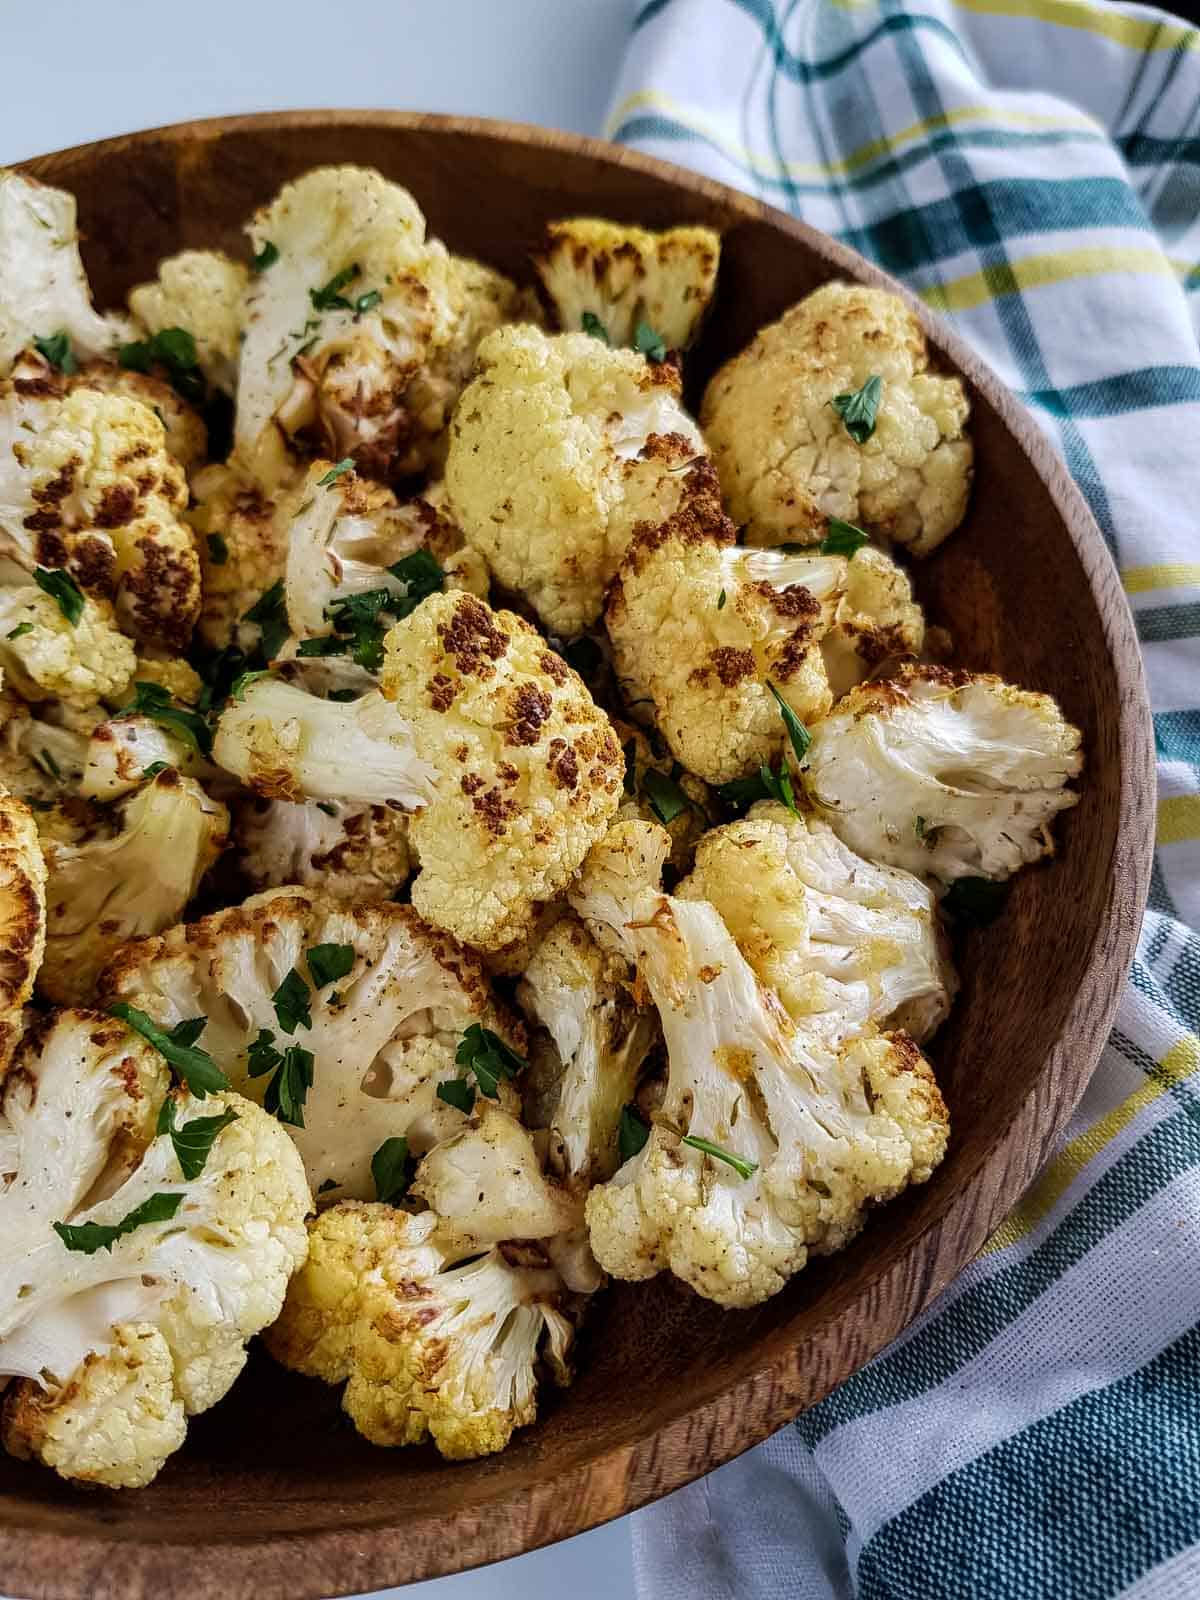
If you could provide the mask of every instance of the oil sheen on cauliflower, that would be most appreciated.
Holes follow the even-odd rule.
[[[892,680],[860,685],[843,698],[814,733],[803,778],[811,802],[852,850],[873,860],[949,882],[964,876],[1003,879],[1054,850],[1049,827],[1055,815],[1077,803],[1078,793],[1066,786],[1082,769],[1080,731],[1065,721],[1053,697],[1012,687],[996,676],[928,667],[908,667]]]
[[[196,1176],[186,1178],[169,1135],[155,1132],[169,1081],[163,1060],[141,1037],[101,1012],[76,1010],[50,1014],[31,1029],[0,1089],[0,1158],[10,1181],[0,1195],[0,1377],[16,1378],[3,1395],[2,1438],[10,1454],[40,1461],[68,1479],[112,1488],[144,1486],[183,1442],[187,1417],[208,1409],[225,1395],[246,1361],[245,1342],[278,1317],[289,1278],[307,1256],[304,1216],[311,1203],[298,1155],[281,1128],[258,1107],[231,1093],[198,1099],[175,1090],[173,1118],[177,1127],[228,1114]],[[154,1197],[178,1199],[174,1213],[136,1224],[101,1248],[72,1249],[54,1226],[118,1225]]]
[[[0,1083],[21,1035],[23,1011],[32,996],[45,945],[46,907],[46,870],[36,824],[27,806],[13,795],[0,792],[0,990]]]
[[[749,550],[735,544],[736,530],[722,512],[715,473],[706,463],[692,472],[693,489],[680,509],[662,524],[638,529],[609,592],[605,614],[617,672],[627,701],[650,701],[658,729],[682,766],[712,784],[743,777],[778,759],[787,733],[771,685],[806,725],[820,718],[832,704],[820,642],[846,589],[847,562],[842,557]]]
[[[311,1226],[308,1263],[293,1280],[282,1314],[265,1339],[268,1349],[283,1365],[309,1376],[346,1385],[341,1404],[363,1437],[380,1446],[419,1444],[430,1437],[444,1458],[469,1459],[504,1450],[515,1429],[534,1422],[537,1409],[537,1364],[540,1356],[561,1386],[569,1382],[573,1327],[561,1308],[563,1293],[558,1275],[529,1247],[519,1254],[498,1248],[458,1266],[432,1240],[438,1219],[433,1211],[415,1216],[389,1206],[346,1203],[325,1210]]]
[[[202,1043],[239,1092],[268,1103],[283,1090],[261,1069],[268,1044],[277,1057],[293,1046],[309,1052],[310,1085],[290,1126],[314,1191],[332,1183],[340,1196],[373,1197],[372,1157],[387,1138],[405,1137],[416,1154],[463,1126],[463,1113],[437,1096],[438,1084],[462,1074],[454,1059],[465,1028],[479,1022],[520,1050],[524,1039],[519,1025],[495,1000],[476,960],[405,906],[389,902],[349,906],[322,895],[283,888],[123,949],[101,980],[105,997],[129,1001],[167,1027],[202,1013],[209,1018]],[[348,949],[353,958],[346,974],[317,985],[308,953],[317,945]],[[286,1029],[272,998],[293,971],[311,1020]],[[270,1067],[298,1074],[296,1058]]]
[[[657,888],[667,842],[661,830],[636,822],[616,825],[592,853],[569,899],[598,940],[632,960],[661,1017],[670,1064],[666,1092],[642,1150],[588,1196],[586,1212],[592,1248],[601,1266],[618,1278],[645,1279],[666,1267],[699,1293],[725,1306],[750,1306],[771,1297],[814,1254],[839,1250],[861,1229],[868,1208],[927,1178],[944,1153],[948,1130],[945,1108],[928,1064],[907,1034],[867,1032],[838,1046],[821,1032],[794,1025],[775,994],[761,984],[712,904],[663,896]]]
[[[249,277],[247,269],[218,250],[188,250],[160,261],[155,279],[131,289],[128,300],[132,314],[151,335],[169,328],[183,328],[194,337],[198,364],[210,384],[230,395],[235,393],[242,321],[242,303]]]
[[[234,838],[240,850],[239,864],[244,875],[257,890],[299,884],[344,900],[360,902],[393,899],[411,874],[407,816],[384,805],[351,805],[328,801],[293,802],[248,796],[234,805]]]
[[[604,594],[638,521],[662,522],[677,508],[687,483],[686,464],[706,452],[699,431],[680,403],[680,374],[671,363],[652,364],[635,351],[612,348],[582,332],[548,337],[531,325],[502,328],[479,346],[477,375],[465,391],[451,423],[445,478],[452,511],[468,542],[480,551],[501,583],[525,596],[548,629],[567,638],[585,631],[600,615]]]
[[[164,425],[150,408],[121,394],[76,387],[64,396],[40,393],[40,382],[15,376],[0,385],[0,554],[30,573],[37,567],[66,569],[83,591],[114,600],[119,624],[138,639],[178,649],[187,644],[200,607],[200,569],[191,533],[180,517],[188,501],[183,472],[167,451]]]
[[[601,219],[581,217],[550,223],[532,261],[562,330],[581,330],[585,313],[597,318],[612,345],[633,345],[640,325],[651,329],[669,350],[682,350],[692,342],[714,294],[720,251],[720,238],[712,229],[687,225],[658,232]]]
[[[435,771],[435,799],[413,818],[409,834],[422,869],[413,884],[412,903],[428,919],[482,950],[497,950],[521,935],[533,920],[538,906],[560,894],[617,809],[622,789],[623,759],[607,716],[595,706],[582,680],[531,626],[510,612],[495,612],[470,594],[432,594],[387,634],[382,689],[410,730],[415,750]]]
[[[32,583],[0,587],[0,662],[7,682],[29,701],[56,699],[83,709],[123,694],[132,678],[136,662],[135,645],[115,626],[111,604],[100,597],[85,596],[80,614],[72,623],[52,596]]]
[[[695,870],[676,890],[679,897],[713,904],[763,985],[777,993],[797,1026],[829,1031],[835,1042],[870,1025],[903,1029],[922,1044],[947,1017],[958,985],[941,934],[934,896],[928,886],[910,873],[866,861],[842,843],[826,822],[796,815],[775,802],[761,802],[744,819],[708,833],[697,851]]]
[[[898,297],[879,289],[837,282],[823,286],[758,333],[748,347],[719,370],[707,387],[700,418],[735,522],[746,525],[751,543],[819,542],[831,516],[870,528],[923,556],[957,528],[965,512],[972,467],[972,446],[964,431],[969,407],[960,379],[932,373],[924,335],[915,317]],[[862,445],[852,437],[832,401],[860,390],[874,377],[883,380],[875,429]]]

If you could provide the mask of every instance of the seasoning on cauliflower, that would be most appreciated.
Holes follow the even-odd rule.
[[[304,1217],[311,1203],[299,1158],[281,1129],[257,1107],[235,1095],[216,1094],[199,1101],[180,1089],[163,1109],[169,1079],[159,1054],[115,1019],[93,1011],[64,1011],[39,1020],[22,1043],[13,1070],[0,1082],[0,1150],[9,1182],[0,1193],[0,1376],[16,1377],[3,1402],[2,1441],[10,1454],[49,1465],[64,1478],[114,1488],[148,1484],[185,1437],[186,1417],[207,1410],[225,1395],[246,1361],[246,1342],[278,1316],[288,1280],[308,1253]],[[189,1128],[187,1172],[165,1120],[179,1133]]]
[[[613,349],[581,332],[548,337],[531,325],[500,328],[479,346],[476,377],[465,390],[451,422],[445,480],[452,511],[468,542],[480,551],[501,583],[525,596],[549,630],[566,638],[579,634],[599,618],[604,594],[639,521],[662,522],[676,510],[690,487],[689,464],[706,453],[699,431],[680,403],[680,374],[671,363],[652,364],[635,351]]]
[[[1081,733],[1064,719],[1053,697],[1008,685],[997,676],[908,665],[894,679],[861,685],[844,697],[814,733],[803,777],[808,797],[841,838],[857,854],[948,883],[965,876],[1003,879],[1054,850],[1049,825],[1057,813],[1076,804],[1079,795],[1065,785],[1082,771]]]
[[[413,1153],[421,1153],[462,1125],[462,1113],[437,1093],[439,1084],[462,1076],[455,1059],[465,1029],[478,1023],[518,1048],[524,1043],[520,1025],[496,1003],[476,960],[444,935],[424,924],[410,907],[388,902],[351,906],[297,889],[283,888],[122,949],[100,981],[104,998],[126,1000],[167,1028],[201,1013],[209,1017],[203,1045],[238,1092],[262,1101],[286,1123],[301,1153],[314,1193],[333,1183],[340,1196],[373,1197],[372,1157],[387,1139],[405,1137]]]
[[[898,297],[879,289],[834,281],[811,294],[757,334],[747,348],[724,365],[708,383],[700,418],[735,522],[746,525],[751,543],[819,542],[831,516],[867,527],[921,555],[928,554],[958,526],[965,512],[972,470],[973,446],[964,432],[969,406],[960,379],[931,372],[925,337],[914,315]],[[849,411],[853,433],[840,412]]]
[[[72,620],[57,600],[33,583],[0,587],[0,662],[7,682],[28,701],[57,699],[83,709],[124,693],[132,678],[136,661],[135,645],[115,626],[111,604],[102,598],[78,594],[72,598],[79,609]]]
[[[612,724],[625,758],[624,793],[616,815],[618,820],[637,820],[662,823],[671,839],[670,869],[680,875],[690,870],[696,845],[707,829],[718,821],[718,811],[711,789],[700,779],[682,769],[653,730],[649,732],[614,718]]]
[[[384,805],[349,805],[328,801],[300,803],[250,796],[234,805],[234,838],[240,850],[239,863],[243,874],[257,890],[292,884],[320,890],[333,897],[357,903],[392,899],[411,874],[407,816]]]
[[[84,769],[76,791],[82,796],[99,801],[108,801],[124,797],[167,766],[191,778],[206,770],[206,764],[195,746],[148,716],[134,713],[112,718],[97,724],[88,741]]]
[[[593,851],[569,899],[599,942],[632,960],[661,1017],[669,1058],[667,1090],[641,1150],[588,1197],[586,1213],[592,1248],[601,1266],[618,1278],[645,1279],[666,1267],[702,1295],[728,1307],[745,1307],[768,1299],[814,1254],[839,1250],[862,1227],[867,1208],[928,1177],[944,1153],[948,1130],[945,1109],[927,1062],[906,1033],[866,1034],[837,1046],[816,1030],[795,1027],[773,992],[761,985],[712,904],[663,896],[657,886],[667,843],[660,829],[641,823],[619,823]]]
[[[381,689],[409,728],[416,752],[435,771],[433,801],[411,819],[410,836],[422,869],[413,883],[412,902],[422,915],[482,950],[497,950],[521,935],[534,919],[538,905],[557,897],[616,811],[622,790],[623,758],[606,715],[596,707],[581,680],[531,626],[510,612],[496,612],[469,594],[433,594],[388,633]]]
[[[720,238],[713,230],[699,226],[683,226],[657,232],[601,219],[581,217],[549,224],[532,261],[562,330],[583,329],[585,316],[595,317],[613,345],[632,345],[642,325],[658,337],[668,350],[682,350],[693,341],[714,293],[720,253]]]
[[[246,615],[283,576],[287,550],[286,525],[275,499],[246,475],[227,465],[210,465],[197,474],[192,484],[193,506],[187,517],[196,535],[203,576],[202,602],[196,629],[197,638],[211,649],[221,649],[232,641],[248,647],[255,637],[244,630]]]
[[[24,1008],[31,998],[44,951],[46,920],[46,870],[35,821],[27,806],[11,794],[0,792],[0,993],[0,1084],[21,1035]],[[0,1167],[6,1172],[10,1169],[0,1161]]]
[[[715,475],[707,464],[694,474],[695,490],[675,514],[659,525],[643,525],[635,535],[608,593],[605,615],[618,675],[628,701],[651,700],[658,729],[683,767],[715,785],[748,775],[779,757],[787,734],[773,688],[806,725],[823,716],[832,703],[820,641],[845,590],[847,562],[841,557],[746,549],[735,544],[735,528],[722,513]]]
[[[77,360],[107,354],[118,338],[118,326],[95,311],[79,251],[74,195],[0,168],[0,282],[5,286],[0,301],[0,378],[6,375],[24,348],[62,333]]]
[[[530,1246],[519,1254],[499,1248],[456,1266],[431,1239],[439,1221],[433,1211],[414,1216],[389,1206],[346,1203],[325,1210],[311,1226],[308,1263],[293,1280],[281,1316],[264,1338],[268,1349],[284,1366],[330,1383],[346,1383],[341,1404],[363,1437],[380,1446],[419,1444],[429,1437],[446,1459],[469,1459],[503,1450],[514,1432],[537,1418],[537,1360],[546,1361],[560,1386],[570,1382],[569,1356],[575,1330],[561,1308],[562,1282]]]
[[[179,326],[188,331],[195,341],[198,363],[208,383],[232,396],[236,389],[242,318],[242,301],[249,279],[247,269],[218,250],[188,250],[159,261],[156,280],[136,286],[127,296],[131,312],[151,335]]]
[[[227,808],[208,797],[198,784],[169,767],[142,786],[113,818],[105,817],[101,833],[76,844],[44,839],[48,875],[46,951],[37,986],[48,998],[62,1005],[89,1000],[100,969],[124,941],[156,932],[176,921],[196,890],[202,875],[222,851],[228,836]]]
[[[180,518],[188,499],[183,472],[167,452],[164,425],[147,406],[119,394],[78,387],[62,397],[38,392],[36,380],[26,387],[17,375],[0,385],[0,553],[30,573],[38,567],[65,569],[86,593],[114,599],[119,624],[137,638],[179,649],[187,644],[200,606],[200,569],[190,530]]]
[[[237,401],[236,453],[243,466],[269,487],[285,472],[292,443],[308,440],[323,454],[353,457],[362,471],[384,479],[424,471],[470,364],[474,339],[518,300],[516,289],[488,269],[454,261],[440,243],[426,239],[425,220],[410,193],[372,170],[343,166],[314,169],[286,187],[253,218],[247,229],[256,253],[275,252],[247,290]]]
[[[710,832],[699,845],[694,872],[675,890],[681,899],[707,901],[715,907],[762,984],[777,993],[796,1025],[830,1031],[833,1043],[872,1024],[906,1030],[919,1044],[930,1037],[948,1015],[958,984],[944,947],[934,896],[927,885],[909,873],[866,861],[841,842],[828,823],[794,814],[777,803],[756,804],[746,818]]]

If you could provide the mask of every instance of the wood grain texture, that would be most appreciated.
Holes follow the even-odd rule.
[[[429,1450],[382,1452],[363,1443],[340,1417],[337,1392],[280,1371],[259,1353],[224,1404],[193,1423],[187,1446],[146,1491],[81,1493],[15,1461],[0,1463],[0,1591],[18,1598],[286,1600],[357,1592],[461,1569],[547,1544],[639,1506],[740,1453],[818,1399],[896,1336],[974,1255],[1035,1173],[1083,1089],[1105,1040],[1135,943],[1148,882],[1154,823],[1152,739],[1141,665],[1127,604],[1100,534],[1055,453],[1001,384],[954,335],[922,311],[932,342],[972,388],[978,483],[966,526],[917,575],[930,615],[956,632],[958,661],[1055,694],[1084,732],[1087,766],[1081,804],[1060,821],[1058,860],[1019,877],[1002,921],[968,942],[959,1006],[933,1051],[954,1121],[952,1151],[932,1182],[881,1212],[849,1251],[808,1268],[778,1298],[750,1313],[724,1313],[664,1279],[606,1295],[585,1337],[579,1381],[499,1458],[450,1467]],[[489,122],[384,113],[327,112],[226,119],[135,135],[30,161],[25,170],[77,193],[88,268],[100,303],[114,303],[168,251],[216,243],[245,256],[239,224],[285,180],[320,162],[361,161],[408,185],[447,244],[527,279],[524,250],[547,220],[581,210],[656,225],[703,220],[725,235],[719,304],[689,374],[692,390],[763,323],[833,274],[898,287],[849,251],[745,196],[645,157],[575,137]]]

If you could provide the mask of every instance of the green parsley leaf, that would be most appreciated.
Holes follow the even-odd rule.
[[[798,814],[789,769],[782,763],[777,772],[764,764],[757,774],[747,778],[733,780],[717,788],[716,793],[724,805],[737,814],[743,813],[759,800],[772,799],[785,806],[793,815]]]
[[[765,765],[760,769],[760,779],[768,796],[784,806],[793,815],[799,815],[796,803],[790,772],[786,765],[781,763],[778,772]]]
[[[376,1189],[376,1197],[379,1202],[392,1205],[401,1198],[407,1190],[411,1181],[413,1164],[410,1159],[406,1137],[398,1136],[386,1139],[375,1152],[371,1161],[371,1170]]]
[[[245,693],[252,683],[269,676],[273,675],[270,669],[256,669],[242,673],[236,678],[229,689],[229,699],[239,702],[244,701]]]
[[[336,818],[338,815],[338,809],[336,805],[330,802],[320,801],[316,803],[316,808],[329,817]]]
[[[314,1079],[314,1055],[297,1044],[286,1047],[276,1072],[265,1089],[263,1108],[287,1126],[305,1127],[303,1108]]]
[[[241,620],[259,624],[261,632],[260,649],[263,657],[268,661],[272,660],[279,652],[289,635],[283,580],[280,578],[264,591],[257,602],[244,614]]]
[[[101,1248],[111,1250],[115,1242],[145,1224],[170,1220],[176,1215],[183,1201],[183,1194],[155,1193],[129,1213],[116,1225],[107,1225],[90,1222],[74,1225],[55,1222],[51,1226],[69,1250],[91,1255]]]
[[[664,340],[648,323],[640,320],[635,330],[634,347],[649,360],[657,364],[665,360],[668,352]]]
[[[768,681],[767,685],[776,700],[791,742],[792,749],[799,764],[803,764],[811,743],[811,736],[803,723],[794,711],[785,701],[774,685]]]
[[[160,760],[151,763],[142,770],[142,780],[151,780],[156,777],[168,767],[168,763]]]
[[[436,1092],[438,1098],[466,1115],[470,1115],[474,1108],[475,1100],[475,1091],[465,1079],[450,1079],[438,1084]]]
[[[32,755],[31,759],[46,775],[56,781],[62,782],[62,772],[52,753],[44,747]]]
[[[405,602],[408,609],[394,613],[401,619],[426,598],[443,590],[445,577],[444,570],[433,555],[427,549],[418,549],[388,567],[388,572],[406,586]]]
[[[650,1128],[633,1105],[626,1105],[621,1112],[618,1129],[618,1148],[622,1163],[628,1161],[642,1150],[649,1136]]]
[[[75,374],[78,370],[78,362],[73,352],[68,334],[63,329],[58,332],[44,338],[34,337],[33,342],[35,348],[51,366],[68,376]]]
[[[192,1119],[180,1126],[176,1121],[177,1101],[169,1094],[163,1103],[156,1129],[158,1135],[169,1134],[185,1180],[192,1180],[202,1172],[215,1139],[227,1127],[238,1120],[238,1114],[231,1108],[227,1108],[219,1115]]]
[[[383,640],[387,628],[378,620],[381,613],[395,614],[395,609],[406,605],[390,589],[380,588],[348,596],[329,607],[328,613],[338,634],[342,636],[340,649],[336,649],[322,641],[321,654],[350,654],[355,662],[369,671],[376,672],[382,665],[384,657]]]
[[[475,1022],[464,1030],[463,1038],[456,1051],[456,1064],[468,1068],[474,1075],[480,1091],[488,1098],[497,1099],[499,1082],[514,1077],[528,1065],[527,1061],[515,1052],[494,1032]]]
[[[726,589],[722,589],[720,592],[717,603],[717,607],[718,611],[724,609],[727,601]]]
[[[282,1054],[275,1048],[273,1032],[265,1028],[260,1028],[258,1035],[249,1045],[247,1051],[247,1072],[249,1077],[256,1078],[274,1071],[282,1062]]]
[[[827,525],[827,535],[819,547],[822,554],[852,558],[860,548],[869,543],[868,535],[855,525],[837,518],[829,517]]]
[[[193,709],[174,704],[170,692],[160,684],[137,680],[133,685],[134,698],[122,708],[124,714],[141,714],[178,736],[200,756],[206,756],[212,751],[213,731],[204,715]]]
[[[922,815],[917,815],[914,820],[914,830],[917,838],[922,840],[926,838],[927,827],[926,820]]]
[[[109,1013],[124,1021],[156,1048],[173,1068],[195,1098],[204,1099],[208,1094],[231,1088],[229,1079],[206,1051],[197,1047],[195,1041],[203,1030],[204,1018],[190,1019],[169,1030],[163,1029],[146,1013],[124,1002],[116,1002],[108,1007]]]
[[[193,664],[201,677],[203,685],[195,706],[200,711],[205,712],[224,702],[228,695],[230,686],[245,669],[247,662],[246,654],[238,646],[230,645],[212,653],[199,650],[192,657]]]
[[[978,877],[963,877],[954,881],[941,902],[941,910],[955,922],[963,925],[986,926],[995,921],[1004,908],[1009,890],[1009,884]]]
[[[611,342],[606,327],[594,313],[590,311],[582,312],[581,323],[582,331],[600,340],[607,345]]]
[[[348,654],[351,647],[352,640],[334,634],[305,639],[298,641],[296,653],[298,658],[323,658]]]
[[[338,273],[319,289],[309,291],[309,297],[314,309],[321,312],[337,309],[353,310],[352,303],[340,293],[359,273],[358,264],[352,264]]]
[[[120,346],[118,350],[118,363],[128,370],[148,372],[156,365],[166,367],[170,383],[182,397],[192,402],[203,403],[207,390],[203,376],[199,369],[195,339],[188,330],[176,326],[160,330],[148,341],[137,341]]]
[[[353,946],[349,944],[323,943],[309,948],[306,953],[306,959],[313,986],[318,990],[348,975],[354,964],[356,958]]]
[[[266,270],[278,260],[280,253],[277,246],[271,241],[267,239],[261,249],[252,258],[252,269],[256,275]]]
[[[757,1169],[759,1163],[746,1160],[703,1138],[688,1135],[684,1137],[681,1142],[729,1165],[745,1180],[750,1178]]]
[[[346,473],[353,472],[355,464],[352,457],[346,457],[339,461],[317,481],[317,486],[329,486]]]
[[[6,635],[7,640],[15,640],[33,631],[33,625],[28,622],[21,622]]]
[[[383,297],[382,292],[377,289],[372,289],[361,295],[355,300],[353,309],[356,315],[363,315],[380,303]]]
[[[55,600],[64,618],[73,626],[77,625],[84,608],[84,595],[70,575],[62,569],[47,569],[39,566],[35,569],[34,580],[38,587]]]
[[[866,443],[875,430],[877,415],[882,393],[882,378],[877,375],[870,375],[860,389],[835,396],[831,403],[842,419],[848,433],[860,446]]]
[[[223,565],[227,563],[228,557],[228,546],[221,534],[209,533],[206,541],[209,560],[214,565]]]
[[[293,967],[273,994],[272,999],[278,1023],[285,1033],[293,1034],[298,1027],[311,1028],[310,991],[302,975]]]
[[[641,779],[641,789],[654,813],[663,824],[668,824],[689,808],[690,802],[678,784],[671,778],[654,768],[648,766],[643,773]]]

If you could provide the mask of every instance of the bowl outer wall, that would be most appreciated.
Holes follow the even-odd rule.
[[[814,1403],[900,1333],[977,1252],[1038,1171],[1081,1094],[1105,1041],[1134,949],[1149,881],[1155,809],[1153,742],[1141,659],[1127,603],[1105,544],[1080,494],[1031,417],[969,347],[887,276],[838,243],[740,193],[665,163],[596,141],[502,122],[399,113],[317,111],[216,119],[112,139],[23,163],[23,171],[76,191],[96,302],[112,305],[167,252],[217,243],[245,257],[239,222],[285,180],[322,161],[359,161],[411,186],[437,236],[526,280],[525,251],[548,219],[585,211],[654,225],[708,221],[726,236],[718,306],[691,364],[703,378],[795,299],[833,275],[882,285],[906,296],[945,363],[961,372],[971,391],[979,476],[966,526],[916,573],[927,611],[957,634],[956,661],[1053,692],[1084,732],[1088,763],[1080,806],[1060,820],[1058,861],[1018,879],[1001,923],[968,939],[958,1009],[933,1051],[955,1124],[951,1153],[932,1181],[886,1208],[845,1254],[813,1264],[774,1300],[750,1313],[724,1314],[668,1281],[614,1288],[586,1335],[579,1380],[499,1457],[451,1467],[428,1450],[375,1452],[339,1421],[336,1391],[282,1372],[259,1353],[226,1402],[192,1423],[188,1444],[150,1488],[134,1494],[74,1491],[47,1472],[0,1462],[0,1590],[12,1597],[265,1600],[353,1593],[443,1574],[545,1545],[638,1507],[729,1460]]]

